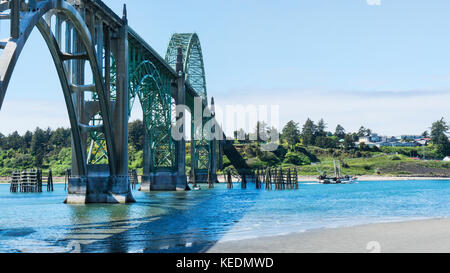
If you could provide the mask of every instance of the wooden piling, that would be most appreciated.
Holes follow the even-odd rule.
[[[211,168],[209,168],[208,171],[208,185],[209,189],[215,188],[214,187],[214,185],[212,179]]]
[[[66,169],[65,180],[65,184],[64,191],[68,190],[67,189],[67,187],[71,174],[71,169]]]
[[[260,173],[258,168],[255,174],[256,189],[260,189],[261,188],[260,185]]]
[[[43,181],[42,177],[43,175],[42,170],[38,169],[37,171],[38,173],[38,177],[37,192],[41,193],[42,191],[42,187]]]
[[[10,190],[12,193],[16,193],[19,192],[20,182],[21,177],[20,176],[20,172],[18,172],[17,170],[13,172],[11,176],[11,183]]]
[[[292,183],[291,170],[292,169],[288,168],[287,173],[287,189],[292,189]]]
[[[228,189],[232,189],[233,188],[233,184],[232,179],[231,171],[229,168],[227,171],[227,180],[226,178],[227,183],[227,187]]]
[[[47,192],[52,192],[54,191],[53,182],[53,178],[52,171],[50,168],[48,173],[47,188]]]
[[[241,185],[241,189],[246,189],[247,187],[247,185],[246,174],[243,174],[242,177]]]

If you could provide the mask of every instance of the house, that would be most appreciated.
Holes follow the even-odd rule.
[[[413,141],[422,137],[423,136],[407,135],[402,135],[401,138],[403,141]]]
[[[361,137],[359,138],[359,142],[358,144],[364,143],[370,145],[368,144],[372,144],[382,142],[382,137],[378,136],[378,134],[373,134],[369,136]]]
[[[450,156],[448,156],[444,158],[443,161],[450,162]]]

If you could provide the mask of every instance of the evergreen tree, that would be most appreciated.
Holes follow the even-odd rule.
[[[47,137],[47,133],[38,127],[35,131],[32,138],[31,145],[31,153],[35,158],[35,163],[36,167],[42,167],[47,149],[48,138]]]
[[[282,137],[291,147],[298,143],[299,143],[300,137],[299,124],[291,120],[292,121],[289,121],[283,129],[282,133]]]
[[[355,146],[354,142],[355,144],[354,138],[351,134],[347,134],[346,136],[345,134],[344,141],[344,148],[347,150],[351,149],[355,147]]]
[[[341,139],[345,137],[345,130],[341,125],[337,125],[334,135],[339,138],[341,138]]]
[[[139,151],[143,149],[144,141],[144,135],[145,137],[144,130],[145,130],[144,123],[140,120],[136,120],[136,121],[129,123],[129,144],[133,147],[138,151]]]
[[[5,149],[9,150],[10,149],[18,150],[22,148],[23,148],[24,144],[23,138],[21,137],[17,131],[16,131],[11,134],[5,139]]]
[[[321,119],[318,123],[316,127],[316,130],[315,135],[318,136],[325,136],[327,135],[326,131],[327,127],[327,125],[323,119]]]
[[[256,139],[257,143],[264,142],[267,140],[268,140],[268,125],[263,120],[262,122],[258,121],[255,129]]]
[[[33,135],[33,133],[29,131],[28,131],[24,134],[23,139],[25,145],[24,149],[25,148],[29,149],[31,146],[31,142]]]
[[[302,129],[302,133],[301,134],[303,141],[303,143],[305,146],[312,145],[315,143],[315,136],[317,127],[311,119],[308,119],[304,125]]]
[[[441,118],[441,120],[437,121],[432,124],[431,133],[431,137],[434,144],[439,144],[439,142],[441,139],[442,141],[441,136],[446,134],[449,130],[449,127],[445,121],[444,118]]]
[[[437,121],[432,124],[431,133],[432,142],[437,146],[439,154],[444,157],[450,155],[450,143],[447,134],[450,128],[449,127],[443,117],[441,120]]]
[[[4,149],[4,141],[5,137],[1,132],[0,135],[0,150],[3,149]]]

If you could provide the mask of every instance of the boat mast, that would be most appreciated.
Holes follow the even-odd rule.
[[[338,178],[337,173],[336,161],[334,160],[333,159],[334,168],[335,178]]]
[[[338,174],[339,178],[342,177],[341,172],[341,163],[339,159],[338,164]]]

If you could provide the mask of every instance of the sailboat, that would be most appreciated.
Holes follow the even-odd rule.
[[[352,176],[342,176],[341,173],[341,163],[342,162],[338,161],[337,165],[335,160],[333,160],[334,170],[335,176],[333,177],[327,177],[326,173],[324,173],[320,176],[318,177],[320,185],[321,184],[354,184],[357,182],[357,178],[356,178]]]

